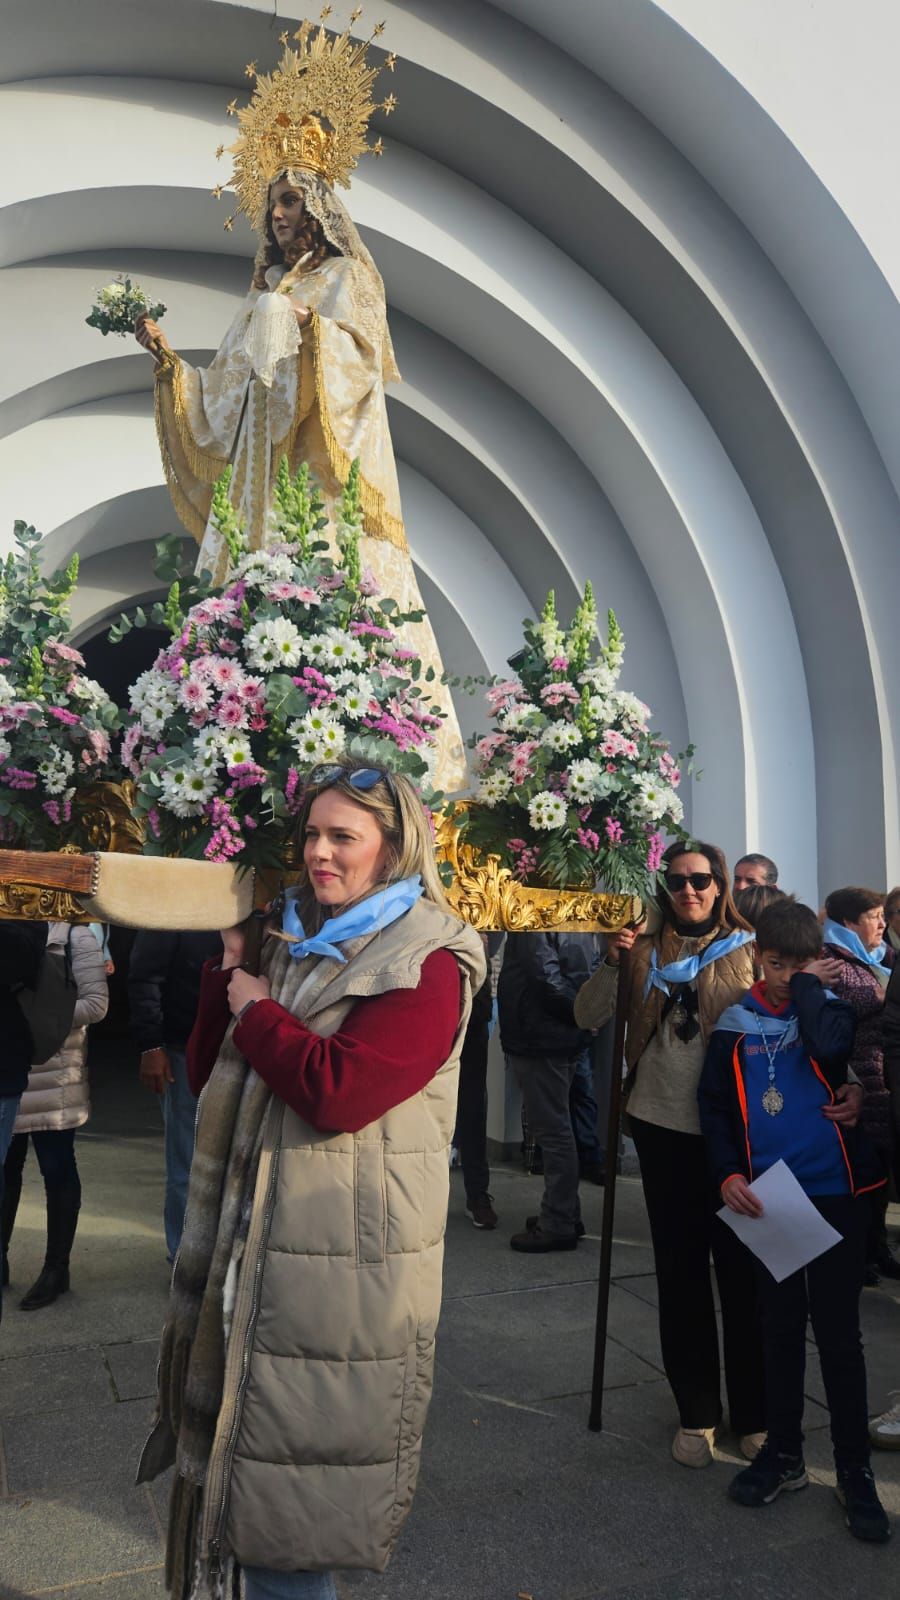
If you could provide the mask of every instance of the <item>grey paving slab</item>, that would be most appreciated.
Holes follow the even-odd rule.
[[[45,1354],[0,1360],[0,1420],[40,1410],[50,1412],[73,1406],[102,1406],[111,1402],[114,1397],[109,1371],[101,1351],[94,1346],[82,1349],[69,1349],[59,1361],[49,1360]]]
[[[163,1558],[157,1519],[145,1490],[117,1485],[93,1484],[44,1498],[16,1498],[0,1501],[0,1545],[3,1579],[12,1593],[32,1596],[62,1585],[95,1582],[109,1574],[156,1566]],[[85,1590],[73,1591],[80,1600]]]
[[[159,1349],[159,1340],[154,1338],[103,1346],[103,1353],[110,1370],[117,1398],[124,1401],[140,1398],[154,1398],[157,1390],[156,1373]]]
[[[51,1493],[84,1483],[132,1482],[141,1447],[150,1429],[152,1406],[144,1399],[135,1401],[13,1417],[2,1425],[9,1493],[16,1496]]]

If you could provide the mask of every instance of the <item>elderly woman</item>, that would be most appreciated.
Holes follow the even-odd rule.
[[[850,886],[832,892],[826,899],[824,933],[826,953],[839,963],[829,986],[839,998],[850,1004],[856,1016],[857,1026],[854,1050],[850,1064],[865,1091],[860,1121],[878,1153],[884,1175],[890,1176],[896,1146],[890,1092],[884,1069],[883,1027],[885,994],[895,959],[894,950],[885,943],[885,896],[877,890]],[[889,1247],[885,1223],[889,1192],[885,1185],[870,1196],[871,1214],[867,1245],[866,1283],[874,1287],[882,1276],[900,1280],[900,1266]]]
[[[281,931],[264,942],[261,978],[244,970],[244,930],[225,930],[222,968],[204,971],[198,1021],[188,1049],[189,1075],[201,1097],[185,1228],[161,1353],[159,1419],[143,1455],[141,1478],[151,1477],[176,1460],[178,1469],[170,1517],[167,1581],[177,1599],[202,1593],[231,1595],[242,1568],[247,1600],[335,1600],[331,1568],[384,1569],[412,1501],[431,1386],[459,1059],[474,992],[486,976],[481,940],[446,909],[422,803],[408,780],[380,769],[335,765],[313,771],[300,819],[304,863],[300,890],[289,894]]]
[[[606,960],[581,991],[575,1003],[576,1018],[583,1027],[601,1027],[615,1010],[620,951],[631,950],[627,997],[626,1086],[629,1127],[639,1158],[654,1251],[663,1364],[679,1410],[680,1424],[671,1449],[676,1462],[697,1469],[711,1463],[714,1435],[722,1416],[718,1338],[709,1264],[712,1251],[722,1309],[725,1377],[730,1423],[748,1460],[758,1451],[765,1433],[762,1352],[752,1259],[715,1213],[721,1205],[710,1178],[698,1113],[697,1092],[708,1038],[721,1013],[753,984],[752,933],[734,906],[725,859],[719,847],[699,842],[669,846],[662,863],[661,928],[653,935],[625,931],[609,938]]]

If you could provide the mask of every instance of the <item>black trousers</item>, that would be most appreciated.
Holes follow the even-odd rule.
[[[762,1307],[768,1429],[770,1438],[782,1454],[801,1455],[807,1318],[811,1319],[829,1410],[836,1467],[868,1466],[869,1450],[866,1375],[859,1321],[859,1307],[869,1209],[866,1196],[856,1201],[848,1195],[814,1197],[813,1204],[842,1236],[842,1241],[779,1284],[759,1261],[755,1265]]]
[[[722,1204],[710,1178],[703,1138],[630,1118],[630,1130],[637,1149],[651,1231],[658,1288],[660,1336],[664,1368],[677,1404],[682,1427],[711,1428],[722,1418],[718,1332],[710,1269],[710,1254],[714,1263],[722,1313],[724,1370],[730,1426],[739,1435],[766,1431],[762,1337],[753,1256],[715,1214]]]
[[[458,1145],[466,1195],[469,1200],[489,1190],[490,1172],[486,1152],[487,1106],[487,1074],[489,1039],[489,1023],[469,1022],[460,1057],[456,1129],[456,1141]]]

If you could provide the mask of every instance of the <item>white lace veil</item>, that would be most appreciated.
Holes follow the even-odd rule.
[[[320,224],[327,239],[341,255],[359,261],[372,276],[380,302],[381,319],[383,323],[382,350],[382,375],[385,382],[396,381],[400,377],[387,324],[384,285],[377,268],[346,208],[322,175],[308,170],[289,168],[273,177],[272,184],[285,177],[303,194],[306,207]],[[265,261],[270,242],[263,232],[254,267]]]

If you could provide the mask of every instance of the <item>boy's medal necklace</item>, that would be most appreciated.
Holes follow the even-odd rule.
[[[776,1116],[784,1109],[784,1097],[777,1087],[775,1081],[775,1059],[789,1029],[785,1028],[774,1048],[770,1049],[766,1034],[760,1029],[760,1035],[765,1051],[768,1063],[768,1071],[769,1083],[761,1099],[762,1107],[769,1115]]]

